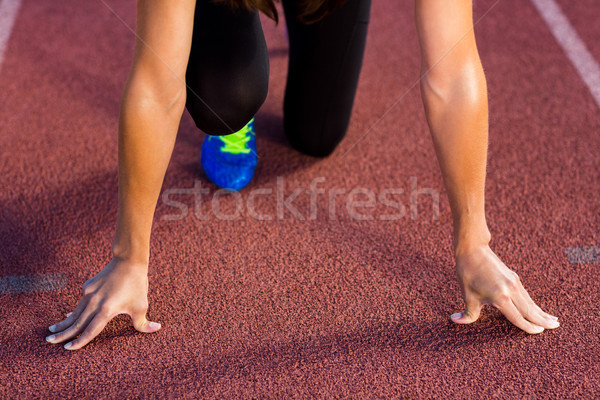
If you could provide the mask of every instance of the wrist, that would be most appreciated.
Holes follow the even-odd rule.
[[[130,263],[133,265],[143,266],[147,267],[149,263],[149,246],[132,243],[131,241],[123,241],[116,238],[112,246],[112,253],[114,258]]]
[[[464,254],[474,251],[477,249],[488,246],[491,239],[491,234],[485,222],[478,224],[468,224],[459,226],[455,230],[453,243],[454,247],[455,257],[459,257]]]

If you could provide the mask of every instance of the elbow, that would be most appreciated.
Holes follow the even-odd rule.
[[[487,87],[484,73],[479,59],[469,61],[463,61],[449,66],[442,62],[430,68],[423,67],[420,84],[422,98],[426,109],[446,108],[450,106],[454,107],[479,108],[487,104]]]
[[[183,81],[155,82],[151,79],[135,77],[127,82],[123,95],[122,102],[122,111],[154,115],[160,115],[164,118],[173,118],[180,119],[185,109],[186,97],[186,87]]]

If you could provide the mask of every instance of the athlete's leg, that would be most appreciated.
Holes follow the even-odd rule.
[[[215,4],[209,0],[197,0],[194,21],[192,45],[186,76],[188,86],[186,106],[199,129],[211,135],[227,135],[242,129],[251,119],[263,103],[267,95],[269,68],[268,53],[259,17],[257,11],[233,10],[222,4]]]
[[[257,161],[256,144],[253,127],[253,117],[265,100],[268,87],[269,64],[268,54],[259,16],[257,11],[233,10],[224,4],[215,4],[210,0],[197,0],[194,21],[193,37],[190,57],[186,75],[188,85],[186,106],[198,128],[207,133],[201,149],[201,165],[208,178],[217,186],[233,190],[239,190],[248,184],[253,176]]]
[[[294,148],[304,153],[315,156],[326,156],[330,154],[345,135],[349,122],[363,57],[370,11],[370,0],[350,0],[318,23],[307,25],[297,21],[299,2],[295,0],[283,0],[290,44],[288,75],[284,105],[284,125],[286,135]]]

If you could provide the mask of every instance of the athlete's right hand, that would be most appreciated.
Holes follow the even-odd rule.
[[[150,333],[158,331],[162,326],[158,323],[146,320],[146,314],[148,307],[148,286],[147,265],[136,264],[114,257],[107,266],[99,273],[83,284],[83,296],[73,312],[64,320],[50,327],[49,330],[54,333],[45,339],[51,343],[60,343],[74,338],[83,331],[80,337],[67,343],[64,347],[69,350],[77,350],[84,346],[96,337],[104,328],[109,321],[117,315],[124,313],[130,315],[135,329],[141,332]]]

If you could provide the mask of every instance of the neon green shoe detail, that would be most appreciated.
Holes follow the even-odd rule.
[[[223,136],[216,136],[206,135],[201,150],[201,165],[209,180],[219,187],[232,191],[236,191],[240,190],[249,184],[253,176],[257,162],[258,156],[256,150],[256,137],[254,133],[254,119],[251,119],[247,125],[239,131],[229,135]]]
[[[223,152],[233,154],[247,154],[251,152],[251,150],[247,143],[251,140],[251,135],[254,135],[253,128],[254,118],[252,118],[242,129],[234,133],[233,134],[215,137],[222,141],[225,144],[219,149]]]

